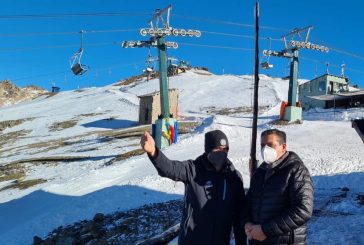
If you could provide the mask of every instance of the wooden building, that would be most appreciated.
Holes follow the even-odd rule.
[[[161,115],[160,92],[156,92],[148,94],[147,94],[140,96],[139,95],[140,100],[139,111],[139,123],[142,124],[151,124],[155,122],[158,118],[159,115]],[[179,90],[177,89],[171,89],[169,90],[169,94],[170,114],[171,112],[173,118],[177,118],[178,116],[178,106]]]

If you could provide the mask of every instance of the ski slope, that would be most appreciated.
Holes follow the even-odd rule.
[[[106,140],[99,135],[116,130],[120,130],[137,125],[138,115],[138,96],[158,90],[159,81],[155,79],[148,82],[144,80],[128,86],[110,86],[63,92],[51,97],[42,96],[35,100],[0,109],[0,121],[24,119],[32,118],[14,127],[4,129],[4,134],[24,131],[24,135],[8,141],[0,150],[0,165],[31,158],[54,157],[84,157],[84,160],[61,161],[57,164],[34,164],[25,161],[26,173],[25,179],[44,179],[48,181],[23,190],[17,189],[7,189],[0,192],[0,240],[2,244],[30,244],[34,235],[45,237],[52,229],[84,219],[92,219],[95,213],[107,213],[134,208],[148,203],[161,202],[182,197],[184,190],[183,184],[159,177],[146,156],[142,155],[115,162],[110,165],[106,164],[118,154],[138,148],[138,139],[120,139]],[[312,110],[304,114],[303,125],[274,126],[268,122],[278,118],[280,102],[287,98],[288,81],[261,75],[259,91],[259,104],[262,108],[258,123],[258,134],[268,128],[277,127],[287,132],[288,150],[295,151],[304,161],[312,175],[318,200],[317,205],[321,205],[327,215],[315,217],[309,224],[309,244],[353,244],[364,244],[364,236],[361,231],[364,226],[364,208],[355,202],[356,193],[364,193],[363,181],[364,177],[364,154],[363,145],[355,130],[351,128],[350,119],[364,114],[364,109],[351,109],[346,111]],[[243,175],[245,187],[249,187],[248,161],[250,150],[252,115],[244,110],[228,115],[221,115],[211,112],[211,107],[216,111],[232,108],[250,108],[252,101],[252,76],[214,75],[204,75],[193,70],[184,74],[169,78],[169,88],[178,88],[180,92],[179,112],[184,119],[200,121],[201,125],[190,134],[183,136],[179,142],[163,151],[172,159],[194,159],[203,152],[204,132],[218,128],[227,134],[230,144],[229,158]],[[331,202],[331,197],[342,187],[349,188],[348,196],[337,202]],[[57,130],[50,130],[55,123],[74,121],[74,126]],[[2,181],[0,185],[0,189],[11,184],[11,181]]]

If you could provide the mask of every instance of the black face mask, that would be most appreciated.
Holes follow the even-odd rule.
[[[210,152],[207,156],[208,159],[215,169],[219,172],[224,166],[227,160],[227,153],[224,151],[219,151],[215,152]]]

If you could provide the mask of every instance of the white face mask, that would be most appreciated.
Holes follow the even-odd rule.
[[[270,164],[276,161],[277,159],[277,155],[278,155],[275,149],[266,145],[261,150],[261,154],[263,159],[266,163]]]

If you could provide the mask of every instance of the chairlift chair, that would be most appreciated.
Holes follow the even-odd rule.
[[[159,59],[158,58],[154,58],[151,53],[150,48],[149,46],[148,53],[148,57],[146,61],[147,66],[145,70],[146,71],[150,73],[154,72],[155,70],[155,65],[156,67],[155,61]]]
[[[74,75],[81,75],[85,73],[85,72],[89,70],[89,66],[88,66],[81,64],[81,59],[83,52],[83,35],[84,31],[80,31],[81,37],[81,46],[79,50],[71,57],[71,59],[70,63],[71,69]]]
[[[271,69],[273,68],[273,64],[269,63],[270,55],[268,55],[268,57],[265,62],[262,62],[261,65],[262,69]],[[270,37],[268,38],[269,42],[269,50],[271,50],[271,39]]]
[[[84,65],[81,64],[81,63],[77,63],[73,65],[71,69],[74,74],[77,75],[81,75],[85,73],[87,70],[88,72],[88,67]]]
[[[271,64],[267,61],[262,63],[261,64],[262,69],[269,69],[273,68],[273,64]]]
[[[148,72],[153,72],[155,70],[153,68],[149,67],[147,67],[146,70]]]

